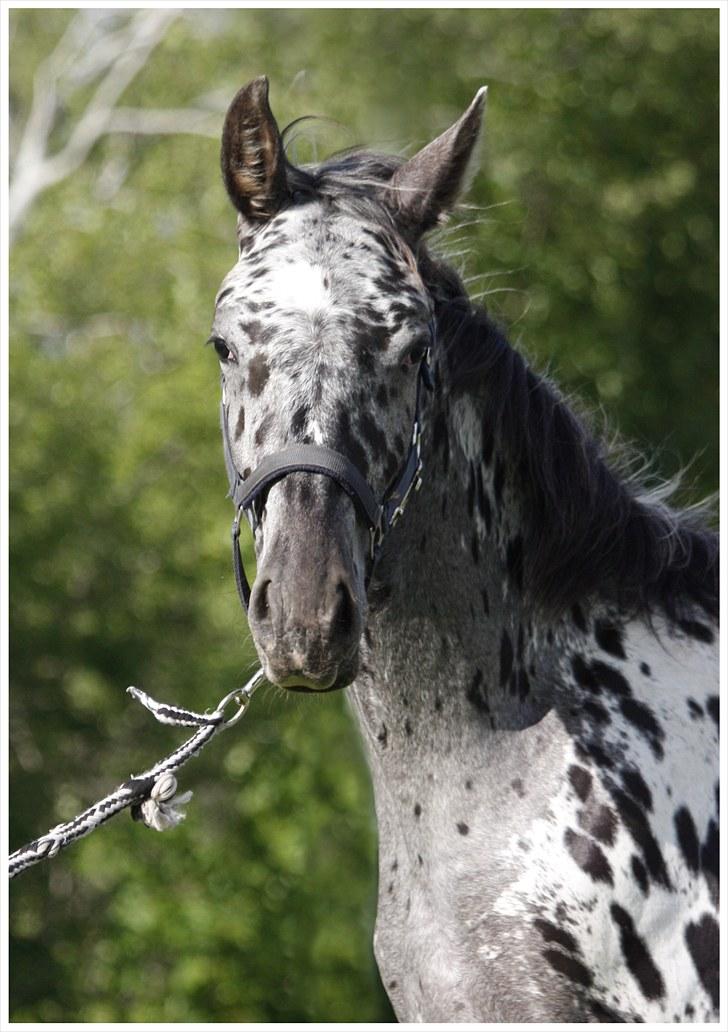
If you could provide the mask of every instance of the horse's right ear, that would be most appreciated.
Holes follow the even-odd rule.
[[[287,165],[281,135],[268,103],[269,84],[267,77],[261,76],[251,81],[237,93],[227,112],[223,128],[221,152],[221,165],[224,183],[233,204],[245,219],[252,223],[262,222],[274,216],[288,199]]]

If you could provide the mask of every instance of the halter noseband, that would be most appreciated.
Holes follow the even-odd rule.
[[[393,484],[379,503],[365,478],[351,461],[337,451],[318,445],[296,444],[265,457],[247,478],[243,478],[235,466],[229,438],[227,405],[223,394],[221,405],[221,421],[225,462],[230,487],[229,494],[235,506],[235,515],[232,526],[233,567],[236,585],[243,608],[247,613],[251,591],[244,569],[239,542],[241,516],[245,513],[254,532],[259,522],[255,503],[269,486],[293,472],[311,472],[325,475],[336,481],[352,499],[370,529],[370,556],[372,563],[370,574],[379,556],[384,538],[403,513],[413,490],[418,490],[422,483],[421,436],[421,388],[434,389],[430,363],[431,348],[428,348],[419,364],[412,434],[408,453]]]

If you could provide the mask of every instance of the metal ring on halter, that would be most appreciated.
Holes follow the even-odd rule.
[[[254,692],[266,679],[263,672],[260,668],[244,687],[235,689],[226,695],[217,706],[216,712],[221,714],[230,702],[235,701],[238,705],[237,711],[228,719],[224,721],[224,727],[231,727],[240,720],[246,710]]]

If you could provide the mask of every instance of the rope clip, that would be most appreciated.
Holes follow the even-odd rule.
[[[235,689],[226,695],[219,703],[214,713],[221,716],[226,708],[231,702],[235,702],[238,707],[231,717],[222,721],[223,727],[231,727],[240,720],[246,711],[254,692],[265,680],[265,675],[260,669],[245,686]]]

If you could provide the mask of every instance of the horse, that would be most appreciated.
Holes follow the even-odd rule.
[[[453,210],[465,187],[482,129],[484,87],[453,125],[409,159],[356,149],[307,167],[292,165],[270,106],[268,79],[260,77],[238,91],[225,116],[221,150],[222,181],[237,212],[238,259],[217,293],[211,339],[220,363],[224,452],[235,507],[234,542],[244,515],[253,527],[258,570],[251,589],[237,552],[235,573],[259,660],[269,681],[296,692],[345,690],[361,730],[374,790],[378,837],[378,901],[373,952],[398,1020],[408,1022],[491,1022],[710,1021],[718,1019],[718,541],[704,512],[672,507],[664,489],[647,488],[546,378],[531,369],[483,307],[471,301],[459,276],[425,239]]]

